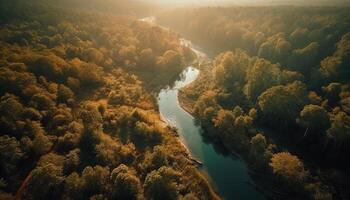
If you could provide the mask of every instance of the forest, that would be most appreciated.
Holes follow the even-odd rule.
[[[171,88],[184,78],[183,73],[190,66],[200,71],[195,81],[178,90],[177,99],[182,109],[193,116],[204,143],[214,146],[219,156],[227,158],[238,157],[246,164],[247,175],[252,178],[251,187],[263,195],[264,199],[350,200],[350,9],[346,6],[285,6],[281,5],[255,6],[229,6],[175,7],[183,1],[168,2],[125,0],[10,0],[0,0],[0,200],[74,199],[109,200],[209,200],[232,199],[222,195],[211,173],[206,170],[206,161],[194,157],[181,132],[182,124],[170,124],[160,109],[160,92]],[[156,20],[156,25],[140,19],[151,16]],[[197,49],[206,53],[207,57],[203,60]],[[194,45],[185,45],[183,38],[190,40]],[[239,187],[246,182],[226,187]]]
[[[177,9],[173,11],[159,14],[158,18],[160,23],[178,31],[208,52],[214,61],[200,65],[201,75],[196,81],[182,90],[180,96],[187,103],[183,105],[190,113],[194,114],[205,130],[205,135],[229,149],[242,155],[256,173],[257,182],[262,181],[264,187],[271,191],[271,185],[275,185],[282,195],[276,199],[348,199],[350,195],[349,191],[350,117],[350,87],[349,83],[350,69],[350,12],[349,8],[325,7],[230,7],[226,8],[209,8]]]
[[[174,33],[141,22],[134,16],[115,15],[90,10],[67,8],[65,4],[55,5],[40,0],[32,1],[15,0],[10,2],[1,1],[0,9],[0,117],[0,199],[185,199],[219,199],[189,158],[186,151],[176,138],[176,132],[165,124],[160,118],[153,93],[173,80],[193,58],[193,53],[188,49],[180,45],[178,38]],[[158,78],[153,76],[156,71]]]

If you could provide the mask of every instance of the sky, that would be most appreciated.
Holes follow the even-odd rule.
[[[348,5],[350,4],[350,0],[149,0],[149,1],[162,4],[169,5],[176,5],[180,6],[187,5],[218,5],[216,6],[223,5],[276,5],[314,5],[314,6],[321,5]]]

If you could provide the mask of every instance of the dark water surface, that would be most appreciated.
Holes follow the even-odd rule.
[[[226,156],[215,150],[213,144],[207,143],[204,140],[201,134],[202,128],[196,124],[194,118],[180,107],[177,96],[178,92],[178,89],[190,83],[196,79],[199,73],[198,69],[189,66],[182,74],[182,80],[176,81],[173,87],[164,89],[160,92],[158,102],[161,115],[171,126],[177,127],[181,139],[188,149],[194,158],[200,160],[203,164],[202,170],[207,174],[220,196],[221,196],[228,200],[259,200],[264,198],[253,186],[251,183],[251,179],[247,171],[246,164],[242,160],[230,156]]]

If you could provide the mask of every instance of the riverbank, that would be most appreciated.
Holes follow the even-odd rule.
[[[241,155],[237,153],[232,150],[228,150],[231,156],[245,161],[247,165],[247,170],[254,180],[254,182],[247,183],[251,185],[259,191],[267,196],[272,196],[271,193],[265,188],[260,186],[261,185],[267,184],[266,177],[268,175],[262,175],[261,171],[255,170],[253,168],[251,164],[244,159]],[[182,90],[186,88],[183,88],[179,90],[178,97],[179,104],[184,111],[185,111],[193,117],[194,117],[194,110],[195,102],[194,100],[187,97],[185,92]],[[275,197],[279,196],[277,195],[273,195]],[[271,182],[268,183],[271,184]],[[270,176],[269,179],[271,178]]]
[[[195,107],[195,101],[187,97],[185,93],[181,88],[178,92],[178,98],[179,104],[183,110],[184,110],[192,116],[194,115]]]
[[[249,161],[249,151],[247,150],[236,152],[236,149],[232,148],[229,148],[227,144],[223,141],[224,142],[219,142],[218,146],[225,148],[229,155],[240,160],[244,161],[246,164],[248,173],[249,173],[253,181],[248,183],[267,198],[270,199],[291,199],[287,197],[292,194],[287,192],[289,191],[281,187],[281,183],[271,172],[271,171],[266,168],[259,168],[259,169],[255,167],[254,162]],[[180,89],[178,93],[178,100],[180,108],[195,118],[194,113],[195,115],[195,109],[196,100],[193,99],[186,95],[186,89],[196,82],[206,77],[205,72],[201,72],[200,76],[193,82],[189,85],[185,87]]]
[[[170,132],[172,132],[178,143],[182,146],[185,151],[184,156],[187,160],[194,168],[198,169],[198,168],[203,166],[203,163],[199,160],[193,157],[190,151],[184,142],[180,137],[176,129],[172,129],[174,128],[160,113],[159,123],[161,123],[164,128],[168,128]],[[185,169],[184,173],[192,172],[190,173],[194,176],[193,178],[201,183],[201,187],[208,191],[211,200],[222,200],[222,199],[218,194],[218,193],[213,186],[213,183],[211,183],[210,179],[207,174],[200,170],[189,169]]]
[[[186,160],[187,164],[186,168],[184,168],[182,173],[186,174],[192,179],[197,181],[195,181],[203,191],[206,191],[205,195],[201,197],[210,200],[222,200],[221,198],[210,182],[207,176],[201,172],[202,171],[197,168],[200,168],[203,164],[203,163],[194,157],[192,155],[190,151],[186,145],[182,140],[179,135],[176,128],[163,116],[159,113],[157,112],[158,115],[153,118],[154,119],[153,123],[157,124],[163,128],[166,129],[168,134],[169,134],[173,144],[181,149],[182,154]],[[174,142],[178,144],[175,145]]]

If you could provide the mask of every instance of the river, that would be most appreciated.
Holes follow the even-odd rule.
[[[177,128],[181,140],[185,145],[193,157],[204,163],[201,168],[202,172],[206,174],[215,189],[222,198],[229,200],[257,200],[264,199],[263,195],[256,190],[252,183],[252,180],[247,170],[247,167],[244,161],[236,157],[225,155],[215,150],[214,144],[206,142],[201,134],[203,130],[201,128],[195,121],[191,115],[181,108],[178,99],[178,93],[179,89],[187,85],[196,79],[199,74],[199,70],[189,65],[181,74],[181,80],[175,82],[171,88],[168,87],[161,90],[158,96],[159,111],[163,119],[169,124]],[[203,60],[208,60],[205,53],[204,53],[193,45],[189,40],[181,39],[181,43],[191,48]],[[155,25],[155,18],[146,18],[141,20]]]

